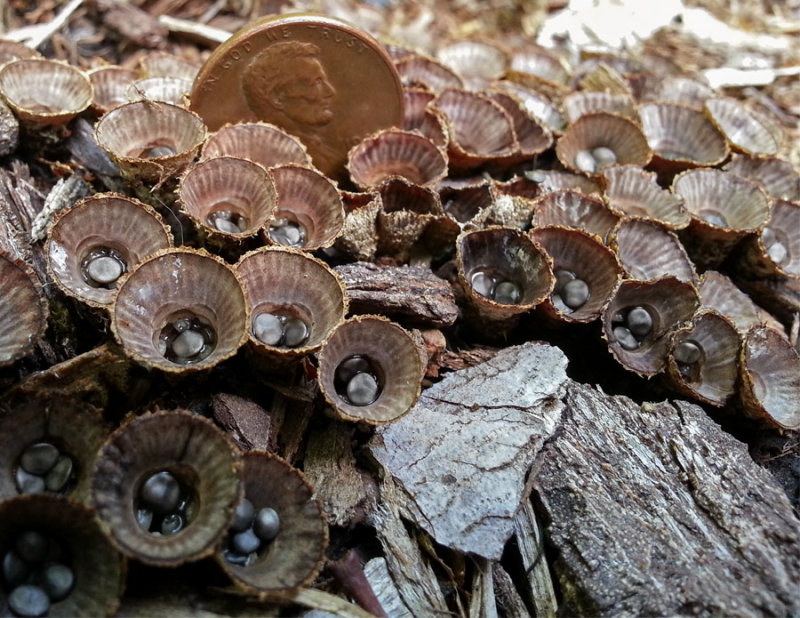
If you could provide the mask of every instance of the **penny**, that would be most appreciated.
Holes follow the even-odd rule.
[[[370,35],[343,21],[328,17],[302,14],[267,17],[236,33],[215,50],[200,70],[192,88],[190,108],[201,116],[210,130],[216,130],[226,123],[265,121],[278,126],[304,142],[316,167],[334,180],[346,179],[346,165],[348,150],[366,136],[382,128],[403,125],[403,93],[400,79],[388,54]]]

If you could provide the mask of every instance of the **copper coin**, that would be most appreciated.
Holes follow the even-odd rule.
[[[321,16],[297,14],[263,19],[235,34],[216,49],[201,69],[193,85],[190,108],[202,117],[210,130],[216,130],[224,124],[245,121],[267,121],[303,140],[317,168],[337,181],[344,177],[348,150],[365,136],[382,128],[403,125],[403,93],[400,79],[388,54],[370,35],[340,20]]]

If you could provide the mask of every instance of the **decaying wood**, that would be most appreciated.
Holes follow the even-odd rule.
[[[562,429],[540,454],[534,488],[546,520],[546,537],[558,554],[555,566],[563,597],[562,611],[568,614],[614,615],[692,615],[782,616],[800,612],[800,524],[785,495],[767,472],[752,461],[745,446],[721,430],[700,407],[683,402],[638,405],[628,399],[610,397],[583,385],[573,384],[568,392]]]
[[[374,480],[368,473],[357,468],[352,449],[353,435],[353,426],[326,419],[313,427],[309,435],[304,460],[304,470],[309,480],[315,488],[315,496],[322,501],[330,524],[346,527],[350,527],[361,522],[374,507],[377,497],[378,490]]]
[[[369,520],[375,529],[386,557],[387,566],[405,607],[412,616],[437,616],[450,614],[435,573],[428,560],[424,558],[417,543],[409,536],[400,517],[400,503],[402,499],[391,478],[386,478],[380,488],[381,500]]]
[[[237,395],[228,393],[219,393],[211,397],[211,407],[215,420],[226,430],[239,447],[245,451],[256,449],[273,452],[277,449],[275,433],[272,426],[272,419],[262,407],[253,401]]]
[[[364,573],[381,605],[385,612],[393,618],[414,618],[407,608],[403,603],[402,599],[398,590],[392,579],[387,566],[386,559],[379,556],[368,561],[364,566]]]
[[[494,562],[491,565],[496,597],[498,606],[502,611],[502,615],[508,618],[526,618],[530,615],[524,602],[515,587],[512,579],[499,562]]]
[[[476,573],[473,579],[471,602],[469,608],[469,618],[498,618],[497,607],[494,591],[494,584],[493,573],[490,561],[478,557],[475,561],[475,567]]]
[[[0,156],[6,156],[15,150],[19,142],[19,124],[15,116],[4,102],[0,101]]]
[[[452,325],[458,317],[458,308],[449,283],[437,277],[427,268],[409,266],[401,267],[383,266],[368,262],[357,262],[336,267],[346,286],[350,302],[350,310],[355,313],[381,314],[404,323],[416,326],[439,328]]]
[[[379,428],[370,446],[373,456],[400,485],[411,499],[407,505],[415,522],[438,542],[448,547],[496,560],[501,557],[505,543],[513,532],[514,518],[522,500],[526,474],[538,451],[557,426],[563,408],[560,399],[566,388],[566,357],[558,348],[545,344],[530,343],[503,350],[486,363],[451,374],[425,391],[410,412],[393,424]]]
[[[515,519],[515,533],[527,580],[529,599],[535,613],[538,618],[552,617],[556,615],[558,604],[548,563],[544,554],[544,542],[542,536],[542,532],[532,505],[529,500],[525,500]]]
[[[103,13],[102,17],[105,24],[111,29],[115,31],[139,47],[148,48],[162,48],[166,46],[166,41],[169,31],[167,27],[158,21],[156,17],[130,3],[116,0],[96,0],[97,5]]]

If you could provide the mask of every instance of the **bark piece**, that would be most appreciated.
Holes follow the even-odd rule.
[[[512,578],[503,568],[500,563],[495,562],[491,565],[495,588],[495,594],[498,606],[501,610],[501,615],[510,618],[526,618],[530,615],[524,602],[515,587]]]
[[[256,449],[275,452],[276,444],[272,429],[272,420],[265,410],[261,406],[250,400],[237,395],[225,393],[220,393],[213,396],[211,404],[215,420],[226,430],[240,448],[245,451]]]
[[[536,616],[542,618],[555,616],[558,606],[548,563],[544,554],[544,545],[541,528],[530,500],[526,500],[517,515],[515,522],[515,535],[527,578],[529,598]]]
[[[330,524],[347,527],[360,523],[375,506],[377,495],[377,488],[371,476],[356,467],[355,458],[352,451],[353,426],[330,419],[326,419],[313,428],[309,436],[304,461],[304,471],[309,481],[314,486],[316,498],[322,500]]]
[[[403,499],[401,490],[395,486],[391,478],[386,477],[381,487],[381,501],[370,517],[370,521],[375,529],[384,552],[388,569],[400,595],[403,604],[413,616],[444,616],[450,613],[434,572],[428,560],[421,554],[419,546],[410,536],[400,517],[400,510]]]
[[[129,40],[136,46],[152,49],[165,47],[169,33],[168,28],[147,12],[129,3],[116,0],[97,0],[97,6],[103,13],[103,22],[110,28]]]
[[[397,422],[379,429],[371,444],[372,454],[399,483],[411,499],[408,506],[416,523],[443,545],[494,560],[501,558],[505,542],[513,532],[515,515],[520,505],[526,473],[542,444],[554,431],[559,421],[563,406],[559,399],[566,390],[566,357],[558,348],[543,344],[530,343],[503,350],[486,363],[451,374],[423,393],[415,407]]]
[[[546,537],[560,554],[555,564],[563,595],[561,611],[569,615],[734,615],[741,616],[790,615],[800,611],[800,524],[786,498],[767,471],[753,463],[745,446],[721,430],[698,406],[682,402],[638,405],[626,398],[607,396],[587,386],[573,384],[568,393],[562,430],[540,455],[535,486],[546,519]]]
[[[15,116],[4,102],[0,101],[0,156],[5,156],[13,152],[17,147],[19,143],[19,124]]]
[[[413,616],[403,602],[399,592],[392,579],[388,569],[386,559],[380,557],[376,557],[368,561],[364,566],[365,575],[385,612],[394,618],[413,618]]]
[[[359,262],[335,267],[346,285],[350,303],[350,309],[352,313],[381,314],[405,323],[417,326],[438,328],[452,325],[458,316],[458,310],[453,293],[449,284],[435,275],[427,268],[411,266],[400,267],[386,266],[365,262]]]

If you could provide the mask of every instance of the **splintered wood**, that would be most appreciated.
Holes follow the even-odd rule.
[[[745,446],[720,429],[698,406],[682,402],[638,405],[628,399],[609,397],[587,386],[572,384],[567,394],[562,429],[540,454],[534,485],[546,520],[546,536],[559,555],[555,565],[563,596],[561,611],[571,615],[784,615],[800,612],[800,527],[788,501],[769,473],[752,461]]]

